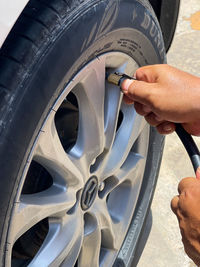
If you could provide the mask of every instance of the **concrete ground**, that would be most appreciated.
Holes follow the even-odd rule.
[[[188,157],[183,147],[175,133],[166,138],[166,143],[158,182],[152,206],[153,224],[149,238],[137,267],[167,267],[191,267],[196,265],[185,255],[183,247],[176,217],[171,211],[170,206],[170,201],[173,196],[177,194],[177,187],[180,179],[189,176],[194,176],[194,173]],[[182,0],[177,29],[175,37],[171,48],[168,54],[168,63],[183,70],[191,73],[200,76],[200,0]],[[195,138],[199,147],[200,147],[200,138]]]

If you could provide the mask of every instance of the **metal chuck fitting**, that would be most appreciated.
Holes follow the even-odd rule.
[[[120,87],[121,89],[121,84],[122,84],[124,80],[129,79],[136,80],[135,78],[122,73],[114,72],[116,73],[110,73],[112,74],[106,73],[106,79],[108,82]]]

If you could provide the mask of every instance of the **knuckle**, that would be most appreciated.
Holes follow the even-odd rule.
[[[197,181],[196,178],[192,177],[185,177],[187,178],[183,178],[178,185],[178,191],[180,195],[182,191],[186,190],[188,191],[191,186],[196,184]]]
[[[136,102],[134,103],[134,107],[137,113],[142,116],[145,116],[146,114],[143,109],[142,105]]]
[[[155,109],[155,99],[153,90],[150,90],[146,92],[145,98],[148,103],[149,103],[151,108],[154,109]]]
[[[133,96],[137,95],[136,94],[137,88],[136,84],[137,86],[138,81],[136,80],[132,80],[132,82],[129,87],[128,89],[128,93],[132,95]]]
[[[153,95],[152,95],[150,96],[149,97],[149,101],[151,102],[152,106],[154,109],[155,113],[159,115],[160,116],[164,115],[163,114],[163,106],[160,102],[159,99],[155,99],[157,98]]]
[[[125,95],[123,97],[123,101],[128,105],[134,104],[134,101]]]
[[[143,67],[140,67],[140,68],[136,70],[135,74],[137,79],[141,80],[143,76]]]
[[[155,119],[155,114],[153,113],[151,113],[145,116],[145,120],[152,126],[157,126],[161,123],[159,122]]]
[[[179,200],[179,196],[175,196],[171,201],[171,207],[172,211],[176,214],[177,212]]]
[[[162,121],[158,126],[157,129],[160,134],[164,134],[165,135],[170,134],[175,131],[175,127],[173,123],[170,123],[166,121]]]

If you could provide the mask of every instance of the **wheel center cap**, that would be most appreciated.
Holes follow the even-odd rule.
[[[85,186],[82,193],[81,198],[81,206],[83,210],[86,210],[90,208],[94,201],[98,190],[98,182],[97,177],[94,176],[90,178],[85,185]]]

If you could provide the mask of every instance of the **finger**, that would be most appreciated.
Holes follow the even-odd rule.
[[[153,92],[155,92],[155,89],[157,85],[153,83],[149,83],[141,81],[127,79],[122,83],[121,88],[125,95],[127,96],[134,101],[135,101],[140,103],[151,107],[152,105],[152,100]]]
[[[185,177],[187,178],[183,178],[180,182],[178,186],[178,191],[180,195],[184,190],[188,188],[188,187],[195,186],[197,185],[197,181],[199,184],[199,182],[196,178],[192,177]]]
[[[171,133],[175,131],[175,124],[171,122],[165,122],[161,123],[156,127],[158,132],[163,135],[171,134]]]
[[[138,69],[135,74],[136,78],[137,79],[141,81],[145,81],[151,83],[152,83],[156,82],[158,77],[157,66],[155,65],[147,65],[149,66],[145,66]]]
[[[200,136],[200,126],[199,124],[195,122],[196,123],[182,123],[183,128],[190,134],[196,136]]]
[[[196,171],[196,177],[199,181],[200,179],[200,167],[198,167]]]
[[[162,119],[158,118],[155,114],[151,112],[150,114],[149,112],[149,114],[145,116],[145,120],[152,126],[156,126],[160,125],[163,121]]]
[[[152,111],[151,108],[145,105],[143,105],[137,102],[134,102],[134,107],[137,113],[142,116],[146,116],[148,114]]]
[[[195,243],[199,241],[194,240],[196,241],[193,240],[193,242],[187,238],[183,235],[182,236],[182,240],[184,247],[185,252],[193,261],[196,265],[197,266],[199,267],[200,265],[200,256],[195,244]]]
[[[179,223],[179,225],[180,227],[180,223],[183,221],[184,217],[181,210],[179,209],[181,208],[177,208],[175,215],[176,215]],[[180,205],[178,202],[178,207]],[[180,203],[180,200],[179,201]]]
[[[178,195],[174,197],[171,201],[171,208],[174,213],[177,214],[178,207],[179,205],[178,206],[179,200],[179,196]]]
[[[129,105],[134,104],[134,101],[127,96],[125,95],[123,95],[123,101],[127,104]]]

